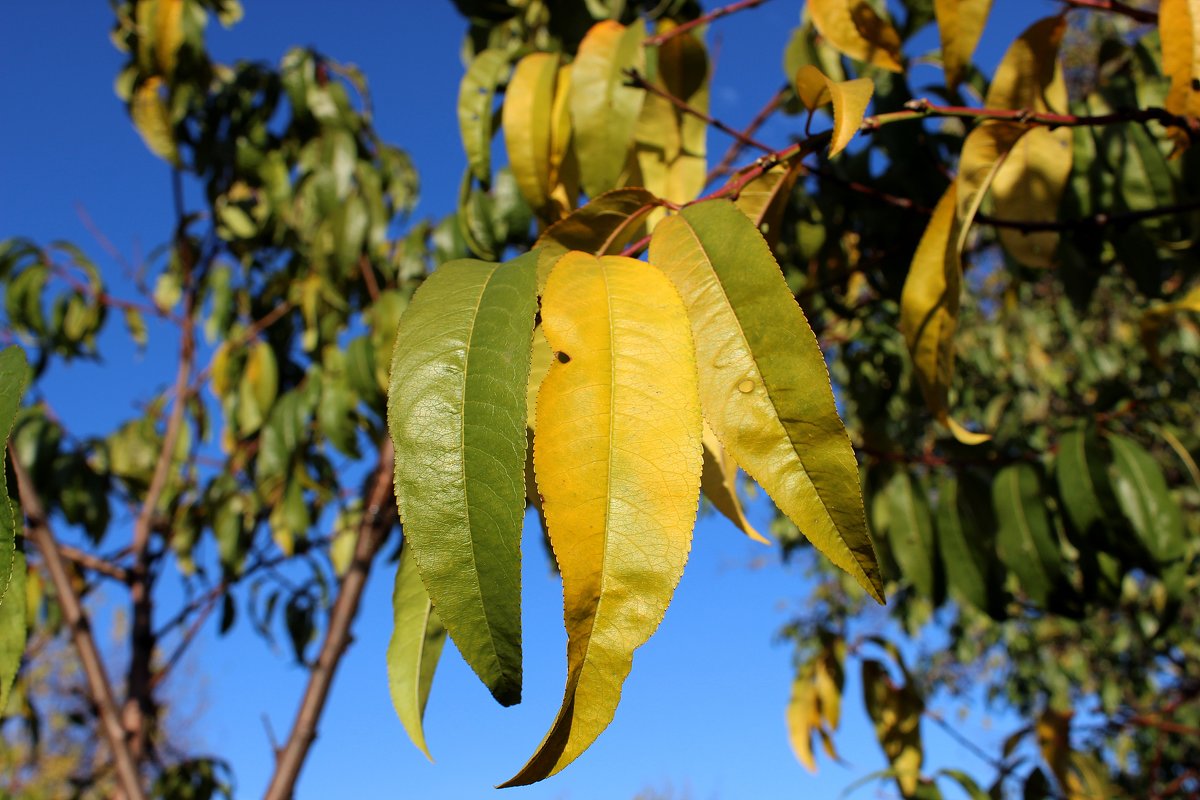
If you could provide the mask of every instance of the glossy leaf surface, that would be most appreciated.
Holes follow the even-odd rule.
[[[390,379],[388,423],[396,451],[395,488],[406,539],[440,617],[466,660],[504,706],[520,701],[520,538],[525,496],[526,397],[535,306],[535,252],[502,266],[466,260],[445,264],[426,280],[399,323]]]
[[[685,309],[667,278],[643,263],[622,257],[597,257],[572,251],[554,266],[542,300],[542,320],[547,339],[556,356],[538,394],[535,468],[550,538],[563,579],[565,623],[568,635],[568,679],[561,710],[535,755],[507,785],[523,785],[543,779],[572,762],[611,723],[634,651],[649,638],[661,620],[687,561],[699,492],[701,464],[701,422],[692,345]]]
[[[882,581],[866,526],[857,466],[850,440],[837,413],[824,357],[804,315],[786,285],[767,244],[752,222],[727,200],[696,204],[658,224],[650,244],[650,261],[672,280],[687,306],[695,342],[702,403],[707,421],[738,464],[756,480],[812,543],[835,564],[850,573],[876,600],[883,601]]]

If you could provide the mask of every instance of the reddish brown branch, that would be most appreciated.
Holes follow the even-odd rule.
[[[668,31],[648,37],[643,41],[646,46],[657,46],[675,37],[720,18],[739,11],[749,9],[762,4],[765,0],[740,0],[727,6],[715,9],[693,20],[681,24]]]
[[[379,460],[370,480],[363,518],[358,530],[353,562],[342,579],[331,612],[327,631],[287,741],[278,752],[275,772],[265,795],[265,800],[288,800],[292,797],[302,766],[317,735],[317,730],[337,668],[351,640],[351,626],[356,616],[373,561],[395,519],[396,507],[392,493],[393,449],[390,440],[385,438],[379,449]]]
[[[44,506],[25,469],[10,446],[12,468],[26,519],[26,536],[37,548],[53,583],[58,602],[85,675],[90,695],[99,715],[101,730],[111,748],[118,784],[127,800],[141,800],[145,798],[137,765],[130,748],[107,673],[95,642],[88,620],[48,523]]]
[[[773,152],[773,148],[755,140],[751,137],[714,118],[710,115],[689,105],[684,101],[650,82],[635,69],[629,69],[624,72],[627,76],[629,85],[637,87],[666,100],[683,113],[689,114],[703,121],[747,146],[753,147],[767,153]]]
[[[1130,6],[1118,0],[1059,0],[1071,8],[1102,11],[1123,15],[1141,23],[1154,24],[1158,23],[1158,16],[1155,12]]]
[[[760,128],[781,105],[789,88],[785,86],[774,94],[749,123],[739,133],[734,139],[720,161],[708,174],[705,181],[706,185],[730,172],[734,163]]]
[[[103,558],[98,557],[77,548],[63,544],[58,544],[58,550],[62,557],[80,567],[114,579],[123,583],[128,581],[128,571],[122,567]]]

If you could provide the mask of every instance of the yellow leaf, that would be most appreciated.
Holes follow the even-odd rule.
[[[816,689],[808,672],[802,669],[793,682],[791,697],[787,708],[786,717],[790,744],[797,759],[808,771],[813,773],[817,772],[812,742],[813,718],[817,703]]]
[[[821,716],[831,730],[836,730],[840,722],[841,701],[844,678],[843,668],[844,642],[838,637],[828,643],[825,650],[815,659],[815,670],[814,679]]]
[[[1159,10],[1159,29],[1162,51],[1162,72],[1170,77],[1171,83],[1165,104],[1167,110],[1175,114],[1194,118],[1200,116],[1200,0],[1162,0]],[[1172,135],[1179,144],[1186,146],[1189,138],[1178,128],[1172,130]]]
[[[579,168],[572,144],[573,136],[569,101],[572,78],[572,66],[568,64],[559,67],[551,115],[550,146],[550,167],[549,182],[552,205],[549,215],[551,219],[561,219],[573,210],[579,193]]]
[[[553,775],[581,754],[611,721],[636,648],[647,641],[660,622],[687,560],[699,491],[701,464],[701,425],[693,347],[684,305],[664,275],[634,259],[570,252],[554,265],[541,304],[543,324],[549,345],[557,354],[538,394],[535,469],[552,544],[563,578],[565,623],[568,635],[568,677],[562,708],[535,755],[506,786],[525,785]]]
[[[997,67],[985,99],[985,105],[990,108],[1011,109],[1026,109],[1036,112],[1066,113],[1068,100],[1066,86],[1058,56],[1059,48],[1067,26],[1066,17],[1059,15],[1040,20],[1029,27],[1012,43]]]
[[[550,177],[551,165],[551,123],[559,58],[558,54],[535,52],[523,57],[516,66],[506,91],[502,111],[502,122],[510,169],[523,196],[535,211],[541,211],[547,203],[552,186]]]
[[[957,216],[965,230],[975,213],[969,209],[981,203],[993,180],[1016,143],[1028,131],[1028,126],[1002,121],[987,121],[974,128],[964,141],[960,156],[958,176],[955,181],[957,192]]]
[[[132,122],[148,148],[155,154],[174,165],[178,164],[178,156],[173,129],[165,100],[160,96],[160,91],[164,85],[160,77],[155,76],[149,78],[136,89],[130,101],[130,111]]]
[[[954,88],[962,81],[969,66],[976,46],[986,23],[992,0],[934,0],[934,7],[938,25],[943,55],[943,63],[947,87]]]
[[[991,185],[995,214],[1002,219],[1015,219],[1039,222],[1050,222],[1058,218],[1059,205],[1072,169],[1074,133],[1070,128],[1053,129],[1036,127],[1023,134],[1009,151],[1008,156],[996,172]],[[1015,228],[1004,227],[999,229],[999,238],[1009,255],[1022,264],[1037,268],[1049,268],[1055,264],[1059,235],[1056,231],[1024,232]]]
[[[652,235],[649,260],[671,278],[688,308],[700,373],[701,401],[707,420],[735,460],[824,555],[855,578],[872,597],[883,603],[883,588],[863,509],[859,472],[849,437],[839,419],[822,351],[766,243],[753,224],[731,202],[720,200],[695,204],[661,222]]]
[[[401,722],[412,741],[429,760],[433,760],[426,743],[423,727],[423,718],[433,678],[446,638],[446,631],[435,611],[423,584],[410,548],[402,547],[400,562],[396,570],[392,600],[394,624],[387,652],[388,682],[393,705]]]
[[[735,461],[726,451],[709,425],[704,422],[702,439],[703,449],[703,466],[701,487],[705,496],[710,500],[715,508],[752,540],[769,545],[770,541],[756,530],[746,517],[736,490],[737,466]]]
[[[868,659],[862,663],[862,681],[866,708],[875,728],[877,738],[891,765],[896,780],[905,798],[913,795],[917,788],[924,756],[920,732],[920,721],[925,705],[910,682],[900,687],[895,685],[880,662]]]
[[[818,31],[832,46],[849,57],[866,62],[893,72],[902,72],[901,55],[901,39],[889,20],[880,17],[866,0],[809,0],[807,8]]]
[[[937,204],[915,253],[902,291],[899,326],[913,360],[917,380],[927,404],[939,422],[947,426],[958,440],[966,444],[976,444],[989,440],[988,436],[967,431],[952,420],[948,410],[948,393],[953,381],[955,350],[954,336],[957,325],[962,279],[960,259],[961,233],[963,229],[956,217],[956,184],[951,184]]]
[[[171,76],[175,72],[178,50],[183,41],[182,15],[184,8],[184,0],[157,0],[154,10],[154,48],[159,69],[164,76]]]
[[[1043,757],[1061,787],[1066,785],[1068,767],[1071,751],[1069,738],[1071,713],[1062,713],[1047,707],[1036,720],[1034,730]]]
[[[864,78],[839,82],[832,81],[814,66],[807,64],[800,67],[795,78],[796,89],[801,100],[810,112],[827,103],[832,103],[834,123],[830,152],[831,157],[842,151],[860,127],[874,89],[874,84],[870,79]]]

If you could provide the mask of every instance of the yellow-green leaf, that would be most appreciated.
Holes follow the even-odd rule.
[[[1165,103],[1166,109],[1172,113],[1193,118],[1200,117],[1200,0],[1162,0],[1159,9],[1159,30],[1162,52],[1162,71],[1172,81]],[[1173,136],[1177,143],[1185,146],[1190,139],[1181,131],[1173,128]]]
[[[646,264],[627,258],[572,252],[563,257],[552,270],[543,298],[542,317],[547,339],[556,354],[538,395],[535,467],[550,538],[563,579],[565,623],[568,635],[568,677],[562,708],[535,755],[506,786],[530,784],[562,769],[590,745],[614,717],[621,686],[630,669],[634,650],[647,640],[659,624],[687,561],[698,498],[701,466],[701,422],[692,345],[685,308],[668,280]]]
[[[702,439],[703,449],[702,491],[716,509],[751,539],[769,545],[771,541],[758,532],[747,519],[737,493],[737,463],[725,450],[720,441],[707,423],[704,423]]]
[[[177,61],[178,50],[184,39],[182,19],[184,8],[184,0],[156,0],[154,11],[154,48],[158,67],[162,74],[168,76],[173,75]]]
[[[809,0],[807,8],[818,31],[833,47],[849,57],[895,72],[902,72],[901,55],[901,38],[889,20],[880,17],[866,0]]]
[[[30,376],[30,372],[23,350],[16,346],[9,346],[0,351],[0,441],[7,442],[20,406],[22,396]],[[8,599],[10,580],[16,574],[15,561],[20,555],[16,548],[16,532],[24,521],[19,509],[10,504],[5,459],[0,451],[0,608]],[[5,706],[0,702],[0,714]],[[15,657],[19,664],[20,652]],[[15,675],[16,669],[15,665],[11,671]]]
[[[953,381],[955,354],[955,335],[959,311],[962,277],[960,259],[961,227],[956,215],[956,184],[951,184],[937,204],[915,253],[901,295],[899,327],[913,360],[918,383],[927,404],[937,420],[948,427],[954,436],[965,444],[977,444],[987,440],[988,436],[970,432],[958,425],[950,416],[948,394]]]
[[[493,106],[496,89],[506,79],[509,69],[509,56],[504,50],[489,48],[478,54],[469,66],[460,84],[457,111],[461,137],[468,161],[469,172],[485,185],[490,182],[491,174],[490,154],[493,131]]]
[[[997,67],[985,99],[985,105],[990,108],[1011,109],[1025,109],[1037,112],[1065,113],[1067,109],[1067,90],[1058,56],[1059,48],[1067,27],[1066,16],[1057,15],[1037,21],[1028,28],[1010,46]]]
[[[535,428],[536,414],[535,416],[537,394],[553,360],[554,354],[546,338],[542,327],[538,326],[534,330],[531,351],[531,365],[527,385],[527,396],[526,405],[528,418],[527,423],[530,430]]]
[[[26,585],[27,569],[24,553],[14,552],[11,561],[11,576],[7,582],[6,592],[0,608],[0,711],[7,707],[10,692],[19,669],[27,640],[27,604]],[[0,499],[7,507],[11,502],[5,493]]]
[[[538,288],[543,288],[556,259],[572,249],[599,255],[618,254],[633,237],[641,233],[646,215],[660,204],[659,199],[645,188],[629,187],[604,193],[545,230],[534,245],[542,251],[538,269]]]
[[[237,425],[239,433],[243,437],[252,434],[262,427],[278,395],[278,367],[274,352],[266,341],[258,340],[248,346],[246,362],[239,384],[237,415]]]
[[[805,171],[804,165],[798,160],[788,164],[779,164],[764,172],[742,188],[735,203],[740,210],[748,216],[772,247],[778,241],[783,214],[796,182]]]
[[[992,0],[933,0],[941,42],[946,83],[948,87],[954,88],[962,81],[969,66],[976,46],[986,24]]]
[[[684,299],[694,334],[704,416],[737,463],[765,490],[819,551],[855,578],[872,597],[883,603],[882,580],[867,529],[857,464],[847,431],[839,419],[822,351],[766,243],[754,224],[729,201],[718,200],[695,204],[659,224],[651,239],[650,260],[670,278]]]
[[[1038,222],[1051,222],[1058,218],[1059,206],[1072,170],[1074,135],[1070,128],[1053,129],[1036,127],[1023,134],[1010,149],[1003,163],[997,170],[991,184],[995,215],[1000,218]],[[1002,227],[998,232],[1001,243],[1012,258],[1028,267],[1047,268],[1055,266],[1059,235],[1056,231],[1025,232],[1016,228]]]
[[[859,129],[874,90],[873,82],[866,78],[837,82],[830,79],[814,66],[807,64],[800,67],[795,78],[796,90],[802,102],[810,112],[827,103],[832,103],[834,124],[830,150],[831,157],[842,151]]]
[[[645,60],[642,43],[645,36],[645,25],[640,19],[628,28],[611,20],[602,21],[591,28],[580,44],[573,67],[569,102],[582,185],[585,192],[592,198],[619,186],[633,142],[634,129],[645,97],[644,90],[626,85],[625,69],[644,71]]]
[[[547,203],[551,186],[551,121],[559,63],[558,54],[535,52],[524,57],[517,63],[505,94],[502,115],[505,144],[512,173],[522,194],[533,210],[540,211]]]
[[[520,612],[520,537],[525,503],[526,397],[536,300],[535,285],[536,252],[502,265],[466,260],[445,263],[422,284],[399,323],[391,368],[388,407],[389,428],[395,447],[395,490],[406,539],[440,617],[464,657],[501,704],[519,702],[521,681]]]
[[[1168,303],[1157,303],[1145,311],[1140,320],[1141,337],[1153,363],[1161,367],[1164,363],[1158,346],[1158,342],[1163,330],[1170,319],[1179,312],[1189,312],[1200,314],[1200,284],[1194,287],[1180,300]]]
[[[1034,726],[1036,738],[1044,760],[1061,786],[1066,786],[1071,750],[1069,737],[1071,714],[1057,711],[1048,707],[1038,716]]]
[[[155,75],[143,82],[135,91],[130,102],[130,113],[133,124],[149,149],[155,154],[174,165],[178,164],[178,155],[173,128],[166,103],[160,94],[163,86],[163,80]]]
[[[427,594],[409,547],[404,546],[396,573],[392,599],[394,625],[387,653],[388,679],[392,702],[400,720],[413,743],[432,761],[425,739],[422,722],[434,674],[445,642],[446,632]]]
[[[862,681],[866,708],[874,726],[878,740],[892,766],[894,775],[903,795],[907,798],[915,793],[920,777],[920,769],[923,762],[923,750],[920,732],[920,721],[925,704],[910,683],[900,686],[895,686],[881,662],[868,659],[862,664]]]
[[[813,748],[812,734],[815,727],[819,727],[820,717],[817,708],[817,691],[809,669],[801,669],[795,677],[786,714],[789,742],[797,760],[811,773],[817,772]]]

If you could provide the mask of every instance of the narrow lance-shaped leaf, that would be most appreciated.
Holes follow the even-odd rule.
[[[811,665],[805,664],[797,673],[793,682],[790,699],[786,711],[786,719],[790,746],[797,759],[810,773],[817,772],[812,739],[813,730],[820,727],[820,715],[817,707],[818,703],[817,690],[813,678]]]
[[[502,111],[502,121],[506,148],[512,173],[522,194],[533,209],[539,212],[547,203],[550,190],[551,154],[551,122],[559,64],[558,54],[536,52],[528,54],[517,63],[506,91]]]
[[[810,113],[826,103],[832,103],[834,124],[829,155],[834,156],[843,150],[861,126],[868,105],[874,90],[874,84],[870,79],[864,78],[838,82],[830,79],[814,66],[807,64],[800,67],[794,79],[797,94]]]
[[[657,225],[650,244],[650,261],[668,276],[684,298],[695,339],[704,416],[730,454],[825,556],[852,575],[874,599],[883,602],[882,579],[867,530],[858,469],[849,437],[838,416],[823,354],[766,243],[751,221],[729,201],[719,200],[696,204]]]
[[[901,55],[901,39],[889,20],[880,17],[866,0],[809,0],[807,8],[818,31],[832,46],[849,57],[895,72],[902,72]]]
[[[573,67],[569,99],[575,143],[583,188],[591,198],[618,186],[633,142],[634,128],[644,100],[644,90],[626,85],[625,69],[644,70],[643,40],[645,35],[645,24],[640,19],[628,28],[616,22],[604,21],[593,26],[580,44]]]
[[[1058,218],[1061,200],[1071,173],[1074,149],[1074,132],[1069,128],[1052,129],[1039,127],[1028,131],[1019,138],[996,173],[991,184],[995,215],[1002,219],[1038,222],[1052,222]],[[998,232],[1001,243],[1012,258],[1028,267],[1049,268],[1055,265],[1059,234],[1053,230],[1028,232],[1014,227],[1001,227]]]
[[[579,756],[612,720],[635,649],[647,641],[661,620],[687,561],[698,498],[701,466],[701,423],[692,343],[684,307],[667,278],[641,262],[621,257],[600,258],[572,251],[554,266],[543,297],[542,317],[546,338],[557,355],[538,393],[535,466],[550,538],[563,578],[565,624],[568,635],[568,677],[562,708],[535,755],[506,786],[529,784],[555,773]]]
[[[993,0],[934,0],[934,4],[943,54],[943,64],[947,86],[953,88],[962,81],[970,64],[976,46],[985,26],[990,9]]]
[[[1036,467],[1022,463],[1008,466],[999,471],[993,484],[993,501],[999,525],[997,539],[999,555],[1004,564],[1018,577],[1022,588],[1036,604],[1043,607],[1051,592],[1061,579],[1061,558],[1046,507],[1046,501]]]
[[[399,324],[390,377],[388,422],[396,453],[395,489],[405,535],[433,603],[460,652],[502,705],[519,702],[521,681],[520,614],[520,539],[525,497],[526,394],[536,299],[535,272],[537,253],[531,253],[503,266],[467,260],[444,264],[420,287]]]
[[[0,607],[0,710],[7,707],[10,692],[20,667],[22,657],[26,648],[27,634],[26,561],[23,553],[17,552],[11,556],[11,573],[3,603]],[[0,503],[9,505],[10,499],[6,495],[0,498]]]
[[[469,66],[460,84],[457,111],[461,137],[468,161],[469,170],[479,181],[486,185],[490,182],[491,174],[490,150],[493,131],[493,106],[496,89],[507,77],[509,66],[509,56],[505,51],[489,48],[478,54]]]
[[[7,443],[28,378],[29,371],[23,351],[19,347],[9,346],[0,352],[0,438],[0,442]],[[18,526],[22,521],[20,514],[15,512],[9,501],[4,453],[0,450],[0,607],[7,597],[10,578],[14,571],[15,537]]]
[[[425,589],[409,547],[404,546],[396,573],[392,599],[394,625],[387,653],[388,677],[392,701],[400,720],[413,743],[432,761],[425,739],[422,722],[433,678],[445,641],[446,633]]]
[[[888,538],[891,550],[904,577],[922,597],[936,601],[936,546],[932,521],[928,505],[919,487],[914,487],[912,478],[906,470],[899,470],[893,476],[886,489],[889,505],[889,521]]]
[[[923,757],[923,749],[920,731],[920,722],[925,704],[910,682],[897,687],[888,675],[885,666],[876,660],[868,659],[862,663],[862,680],[866,710],[873,723],[877,738],[892,767],[897,783],[905,797],[913,796],[918,784]]]
[[[956,438],[966,444],[977,444],[987,440],[988,436],[968,431],[952,419],[949,413],[949,389],[953,382],[955,357],[955,335],[959,310],[962,278],[959,250],[963,230],[956,215],[957,185],[952,183],[937,204],[915,253],[901,295],[899,326],[913,360],[917,381],[927,404],[937,420],[947,427]],[[978,194],[974,206],[978,208]]]
[[[1130,521],[1140,540],[1160,567],[1169,567],[1183,557],[1185,543],[1185,526],[1179,505],[1170,495],[1167,483],[1161,468],[1151,454],[1131,439],[1111,433],[1107,438],[1113,453],[1112,486],[1121,510]]]
[[[703,449],[703,466],[701,487],[704,494],[718,511],[728,519],[749,538],[763,544],[770,544],[770,540],[765,537],[754,528],[747,518],[737,493],[737,463],[725,450],[719,439],[708,424],[704,422],[702,439]]]
[[[1159,9],[1159,29],[1162,51],[1162,72],[1172,80],[1165,104],[1166,110],[1181,116],[1200,117],[1200,21],[1200,0],[1162,0]],[[1171,132],[1178,146],[1186,146],[1189,141],[1187,134],[1182,129],[1174,128]]]

